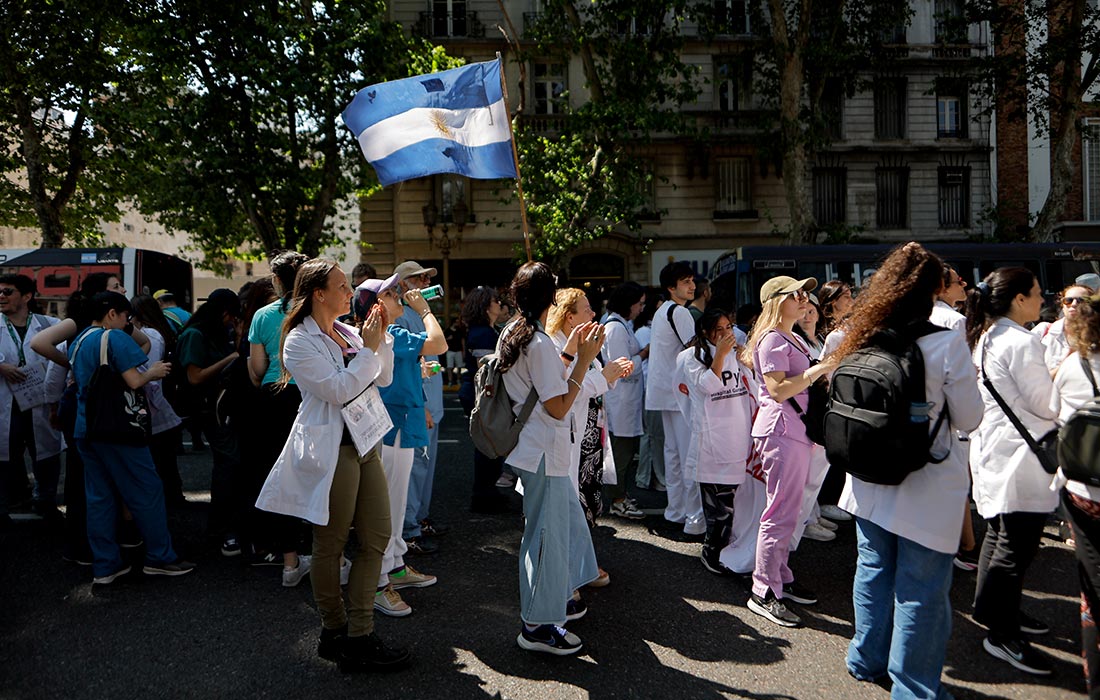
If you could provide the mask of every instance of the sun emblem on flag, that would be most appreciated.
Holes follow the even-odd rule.
[[[430,118],[433,125],[440,133],[443,137],[453,139],[453,135],[446,120],[446,114],[440,110],[432,110]]]

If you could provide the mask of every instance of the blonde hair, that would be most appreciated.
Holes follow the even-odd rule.
[[[782,319],[781,306],[788,295],[784,294],[767,300],[763,305],[760,315],[752,328],[748,339],[739,356],[742,363],[750,369],[754,369],[754,349],[765,335],[779,326]]]
[[[583,290],[576,288],[564,288],[556,291],[554,304],[549,310],[546,330],[547,334],[552,336],[560,331],[564,332],[564,328],[568,313],[577,313],[577,304],[580,299],[586,296]]]

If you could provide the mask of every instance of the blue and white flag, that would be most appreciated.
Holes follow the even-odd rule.
[[[426,75],[372,85],[360,91],[342,115],[344,122],[356,136],[366,158],[374,168],[382,185],[440,173],[455,173],[478,179],[517,178],[512,146],[509,117],[501,82],[501,62],[496,60]]]

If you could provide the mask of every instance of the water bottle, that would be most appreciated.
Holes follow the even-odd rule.
[[[929,422],[929,414],[934,404],[927,402],[910,402],[910,423],[925,423]]]
[[[441,285],[437,284],[428,287],[421,290],[422,297],[426,300],[430,300],[444,297],[443,296],[443,289]]]

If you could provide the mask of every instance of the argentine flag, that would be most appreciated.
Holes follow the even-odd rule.
[[[382,185],[386,186],[406,180],[441,173],[455,173],[478,179],[517,178],[512,148],[509,117],[501,83],[501,62],[496,60],[426,75],[372,85],[360,91],[342,115],[345,124],[355,134],[367,160],[373,166]]]

